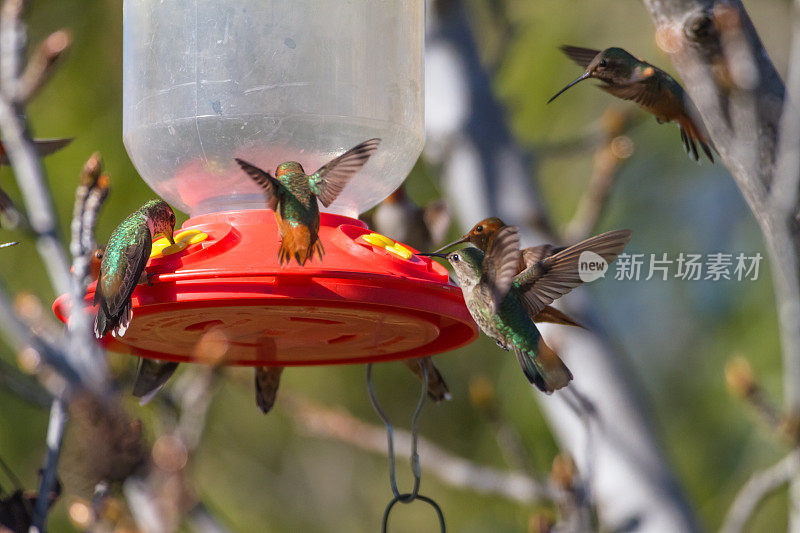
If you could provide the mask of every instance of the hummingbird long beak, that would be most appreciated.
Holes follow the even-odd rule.
[[[446,259],[448,255],[441,253],[433,252],[431,253],[418,253],[415,255],[421,256],[432,257],[436,257]]]
[[[443,252],[443,251],[451,248],[457,245],[465,243],[469,241],[468,235],[463,237],[443,246],[438,249],[434,252],[434,254]],[[421,255],[423,254],[418,254]]]
[[[162,232],[162,235],[168,240],[171,245],[175,245],[174,236],[173,237],[174,231],[175,230],[171,229],[170,230]]]
[[[550,103],[567,90],[578,83],[582,81],[591,77],[591,73],[587,71],[581,76],[576,79],[570,83],[548,100],[548,104]]]

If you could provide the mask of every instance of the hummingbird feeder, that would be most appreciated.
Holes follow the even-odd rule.
[[[229,338],[228,364],[283,366],[367,362],[433,355],[467,344],[478,336],[459,289],[450,283],[446,269],[385,236],[374,233],[355,217],[384,199],[403,182],[420,153],[424,142],[422,63],[425,0],[374,1],[370,0],[141,0],[124,2],[124,144],[138,172],[157,194],[191,216],[175,233],[177,245],[156,242],[147,269],[153,286],[139,285],[133,294],[133,320],[123,338],[106,338],[109,349],[162,360],[191,361],[194,347],[204,333],[217,328]],[[319,232],[326,254],[303,266],[278,264],[280,239],[273,211],[266,210],[264,192],[235,164],[238,157],[270,171],[283,161],[297,161],[311,172],[358,143],[373,137],[382,138],[381,146],[330,207],[323,210]],[[53,305],[57,316],[66,320],[68,303],[63,296]],[[94,299],[91,285],[85,301]]]

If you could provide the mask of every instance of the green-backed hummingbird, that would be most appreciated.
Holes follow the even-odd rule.
[[[459,239],[440,248],[437,252],[442,252],[462,243],[470,243],[485,253],[488,248],[495,238],[499,230],[507,226],[499,217],[489,217],[477,223],[472,229]],[[565,249],[565,248],[547,244],[526,248],[521,251],[517,268],[519,273],[535,264],[541,260]],[[563,312],[547,304],[536,315],[531,317],[536,323],[552,323],[579,327],[583,326]]]
[[[268,208],[274,211],[282,240],[279,252],[280,264],[289,263],[293,257],[301,267],[316,254],[320,260],[324,254],[324,248],[318,237],[320,218],[318,200],[327,208],[339,195],[350,179],[361,169],[378,147],[380,139],[374,138],[361,143],[328,163],[311,175],[306,174],[299,162],[285,162],[277,166],[275,178],[269,173],[237,157],[236,161],[247,174],[264,189]]]
[[[104,251],[93,302],[99,306],[95,322],[95,333],[98,339],[110,332],[115,336],[123,336],[129,325],[132,315],[131,297],[143,274],[152,249],[152,242],[156,236],[163,235],[174,245],[173,233],[176,220],[174,213],[168,204],[161,199],[149,201],[129,216],[113,231]]]
[[[128,328],[133,315],[131,297],[136,287],[142,280],[155,236],[162,235],[174,244],[173,233],[176,221],[174,213],[167,203],[160,199],[149,201],[128,217],[113,231],[102,255],[99,275],[95,291],[94,303],[99,306],[94,326],[96,338],[101,338],[110,332],[115,336],[123,336]],[[145,404],[163,385],[176,369],[178,363],[141,359],[133,394],[142,398]]]
[[[507,350],[513,350],[528,380],[543,392],[550,393],[566,386],[572,378],[572,374],[560,358],[545,342],[532,319],[545,307],[581,283],[579,264],[583,252],[593,252],[609,264],[623,250],[632,233],[626,230],[608,232],[584,241],[541,260],[518,274],[520,257],[518,229],[513,226],[505,226],[496,232],[485,253],[477,247],[470,246],[445,255],[440,253],[424,254],[446,258],[453,268],[470,313],[482,331],[496,341],[498,345]]]
[[[695,161],[699,161],[697,143],[712,163],[715,161],[712,153],[713,146],[706,132],[696,118],[698,114],[693,103],[681,85],[669,74],[653,65],[635,57],[622,48],[612,47],[601,51],[597,50],[572,46],[562,46],[562,51],[577,64],[585,69],[584,73],[562,89],[548,101],[548,104],[572,86],[584,80],[592,78],[603,82],[598,86],[605,91],[621,99],[633,101],[653,115],[659,123],[674,122],[678,124],[685,149]]]

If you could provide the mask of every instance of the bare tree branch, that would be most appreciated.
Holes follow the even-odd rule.
[[[766,469],[757,472],[753,474],[737,495],[729,509],[722,526],[721,533],[738,533],[745,530],[748,521],[766,497],[800,475],[800,451],[795,450],[776,464]]]
[[[770,259],[783,356],[784,396],[785,409],[793,419],[800,411],[800,226],[797,216],[800,211],[798,188],[800,181],[800,114],[797,107],[800,97],[800,3],[796,2],[789,76],[789,94],[784,103],[784,86],[741,2],[733,0],[723,3],[710,0],[644,0],[656,25],[656,32],[679,72],[724,162],[734,177],[763,233]],[[800,531],[800,478],[791,482],[789,530]]]
[[[50,494],[56,484],[57,470],[64,430],[66,426],[68,418],[66,406],[63,399],[57,397],[52,403],[46,441],[47,447],[47,453],[39,491],[40,496]],[[45,497],[38,497],[33,517],[33,527],[36,531],[44,532],[47,513],[49,509],[49,499]]]
[[[508,223],[520,226],[523,241],[527,244],[558,241],[552,232],[541,231],[551,226],[530,179],[528,161],[513,140],[501,107],[491,92],[490,82],[480,63],[475,44],[460,2],[443,2],[442,10],[428,9],[428,32],[426,38],[426,160],[441,167],[447,196],[465,228],[488,216],[498,216]],[[558,440],[575,459],[581,472],[595,464],[590,493],[597,508],[602,526],[611,530],[636,521],[641,532],[696,531],[698,527],[688,502],[662,453],[650,423],[642,408],[644,402],[634,378],[619,357],[600,334],[580,331],[566,332],[543,326],[543,334],[567,361],[581,361],[574,381],[598,410],[592,417],[600,428],[592,434],[593,448],[589,457],[586,444],[589,428],[558,394],[549,397],[533,392]],[[591,307],[586,300],[570,299],[574,303],[582,303],[581,315],[591,317]]]
[[[15,97],[19,103],[24,104],[34,97],[39,90],[46,82],[52,74],[55,63],[64,55],[71,45],[71,36],[69,32],[64,30],[59,30],[48,36],[35,50],[17,85]]]

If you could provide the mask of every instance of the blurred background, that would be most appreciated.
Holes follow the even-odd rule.
[[[545,101],[581,71],[557,49],[563,43],[596,48],[618,45],[673,73],[667,56],[656,47],[651,20],[639,0],[464,0],[483,63],[518,143],[532,154],[530,173],[557,228],[569,223],[592,172],[595,143],[585,142],[601,130],[600,116],[610,108],[633,111],[634,122],[625,132],[633,151],[619,163],[614,190],[599,229],[632,228],[635,234],[627,252],[649,254],[764,252],[759,231],[724,165],[696,164],[682,153],[678,129],[659,125],[651,117],[584,83],[547,106]],[[748,357],[763,388],[775,398],[781,398],[780,351],[769,269],[764,259],[758,281],[619,281],[611,277],[578,290],[591,292],[602,324],[639,383],[666,455],[704,528],[717,529],[737,490],[755,469],[776,462],[786,452],[744,403],[727,392],[723,367],[733,355]],[[275,409],[265,417],[254,407],[251,369],[227,369],[211,406],[206,432],[191,465],[194,489],[213,513],[232,531],[375,531],[389,496],[387,459],[338,442],[309,435],[286,408],[281,396],[306,398],[327,406],[340,406],[366,422],[380,424],[368,401],[361,365],[286,369]],[[70,146],[45,160],[62,227],[68,227],[78,173],[91,152],[101,151],[111,180],[111,194],[101,215],[97,235],[102,243],[124,217],[154,195],[133,169],[122,143],[122,6],[120,1],[42,0],[32,3],[28,19],[33,43],[62,26],[73,31],[74,46],[51,82],[28,109],[35,137],[76,137]],[[507,469],[484,404],[487,390],[501,417],[519,432],[533,472],[546,476],[558,449],[514,358],[483,336],[472,345],[435,358],[452,391],[453,401],[424,407],[420,433],[444,449],[477,463]],[[527,531],[537,508],[450,487],[426,472],[423,454],[423,493],[438,499],[452,531]],[[0,453],[29,488],[36,486],[44,449],[48,408],[33,406],[0,385]],[[33,245],[23,243],[0,254],[0,272],[12,290],[34,294],[47,308],[54,297]],[[789,0],[744,2],[779,72],[785,73],[789,39]],[[418,393],[418,382],[398,363],[387,363],[376,368],[378,394],[397,424],[405,428]],[[73,498],[91,496],[68,440],[60,472],[66,490],[51,516],[51,531],[77,531],[65,512]],[[421,205],[442,197],[442,188],[434,168],[420,161],[405,184],[411,198]],[[782,490],[767,500],[751,524],[753,531],[781,530],[786,522],[786,494]],[[433,514],[423,504],[398,508],[392,519],[397,532],[428,530],[435,525]],[[158,405],[139,406],[129,398],[129,414],[142,419],[149,439],[159,433]],[[0,182],[14,199],[20,198],[9,169],[2,167]],[[133,370],[135,359],[110,353],[115,368]],[[478,221],[453,219],[450,236],[461,234]],[[16,366],[17,354],[0,344],[0,359]],[[410,483],[405,461],[400,460],[400,482]],[[4,229],[1,241],[23,238]],[[573,373],[581,373],[580,361],[572,361]]]

